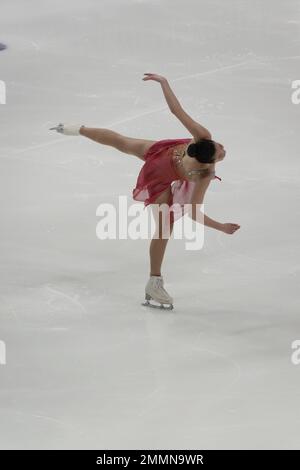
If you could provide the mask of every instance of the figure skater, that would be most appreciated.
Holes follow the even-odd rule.
[[[184,207],[187,203],[192,209],[191,219],[199,221],[196,209],[198,204],[203,204],[205,193],[212,179],[219,178],[215,173],[215,164],[223,160],[226,152],[222,144],[212,140],[212,136],[208,130],[189,116],[182,108],[165,77],[151,73],[144,73],[143,81],[152,80],[160,83],[166,100],[170,110],[190,133],[192,138],[167,139],[155,141],[128,137],[108,129],[87,127],[85,126],[60,124],[50,129],[66,135],[81,135],[101,144],[111,146],[124,153],[137,156],[144,162],[137,179],[136,185],[132,192],[133,200],[143,201],[145,206],[151,204],[157,207],[164,205]],[[173,309],[173,299],[164,288],[164,281],[161,271],[161,267],[169,237],[163,236],[164,219],[160,213],[155,234],[150,243],[150,276],[145,288],[145,297],[146,301],[143,305],[167,309]],[[228,234],[234,234],[241,226],[235,223],[220,223],[201,213],[204,225]],[[173,211],[169,220],[171,234],[175,220],[179,217]]]

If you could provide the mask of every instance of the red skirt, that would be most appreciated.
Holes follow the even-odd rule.
[[[190,203],[195,183],[194,181],[190,181],[181,177],[176,171],[175,165],[172,158],[174,147],[180,144],[191,142],[191,138],[183,138],[181,139],[166,139],[155,142],[149,149],[145,156],[145,162],[142,167],[138,176],[135,189],[134,187],[132,194],[134,200],[144,202],[145,207],[154,202],[159,195],[171,187],[171,193],[168,203],[169,207],[173,206],[175,220],[185,214],[180,207],[184,209],[184,204]]]

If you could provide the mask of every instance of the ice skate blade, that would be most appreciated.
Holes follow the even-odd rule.
[[[51,130],[56,130],[58,132],[63,133],[63,124],[60,123],[60,124],[54,127],[48,129]]]
[[[152,300],[153,300],[147,293],[145,297],[146,301],[140,305],[144,306],[161,310],[172,310],[173,308],[173,304],[169,304],[160,302],[157,302],[161,304],[159,305],[153,304],[149,301]]]

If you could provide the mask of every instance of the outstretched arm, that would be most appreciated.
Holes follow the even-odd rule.
[[[209,185],[211,179],[209,175],[208,177],[202,178],[197,181],[194,187],[193,193],[191,199],[191,213],[190,215],[192,219],[205,225],[211,228],[218,230],[223,231],[223,224],[216,221],[210,218],[198,209],[202,206],[204,200],[204,196]]]
[[[209,227],[223,232],[227,234],[232,234],[239,230],[240,226],[239,224],[233,223],[220,223],[210,218],[198,210],[198,211],[197,215],[196,212],[193,214],[192,219],[203,224],[204,225]],[[194,210],[197,211],[197,209]]]
[[[216,221],[217,220],[212,219],[198,209],[193,207],[192,219],[203,224],[203,225],[207,226],[216,230],[223,231],[223,224]]]
[[[211,135],[209,131],[199,123],[195,121],[186,113],[177,99],[170,86],[167,80],[161,83],[162,89],[166,100],[169,106],[170,110],[179,120],[193,136],[195,140],[203,138],[211,139]]]
[[[193,220],[211,228],[221,231],[228,234],[232,234],[241,227],[239,224],[231,223],[221,223],[205,215],[199,208],[203,203],[205,193],[210,183],[210,176],[203,178],[196,182],[191,199],[191,213],[190,215]]]
[[[162,76],[155,74],[149,74],[147,73],[143,80],[151,80],[158,81],[161,85],[164,95],[170,110],[180,121],[193,136],[195,140],[202,138],[212,139],[212,137],[209,131],[204,127],[197,122],[192,119],[183,109],[180,103],[175,95],[172,90],[166,78]]]

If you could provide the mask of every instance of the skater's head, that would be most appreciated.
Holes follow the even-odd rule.
[[[201,163],[211,164],[221,160],[225,157],[225,151],[223,145],[210,139],[203,138],[198,140],[194,143],[190,144],[187,149],[187,154],[191,157],[195,158]]]

